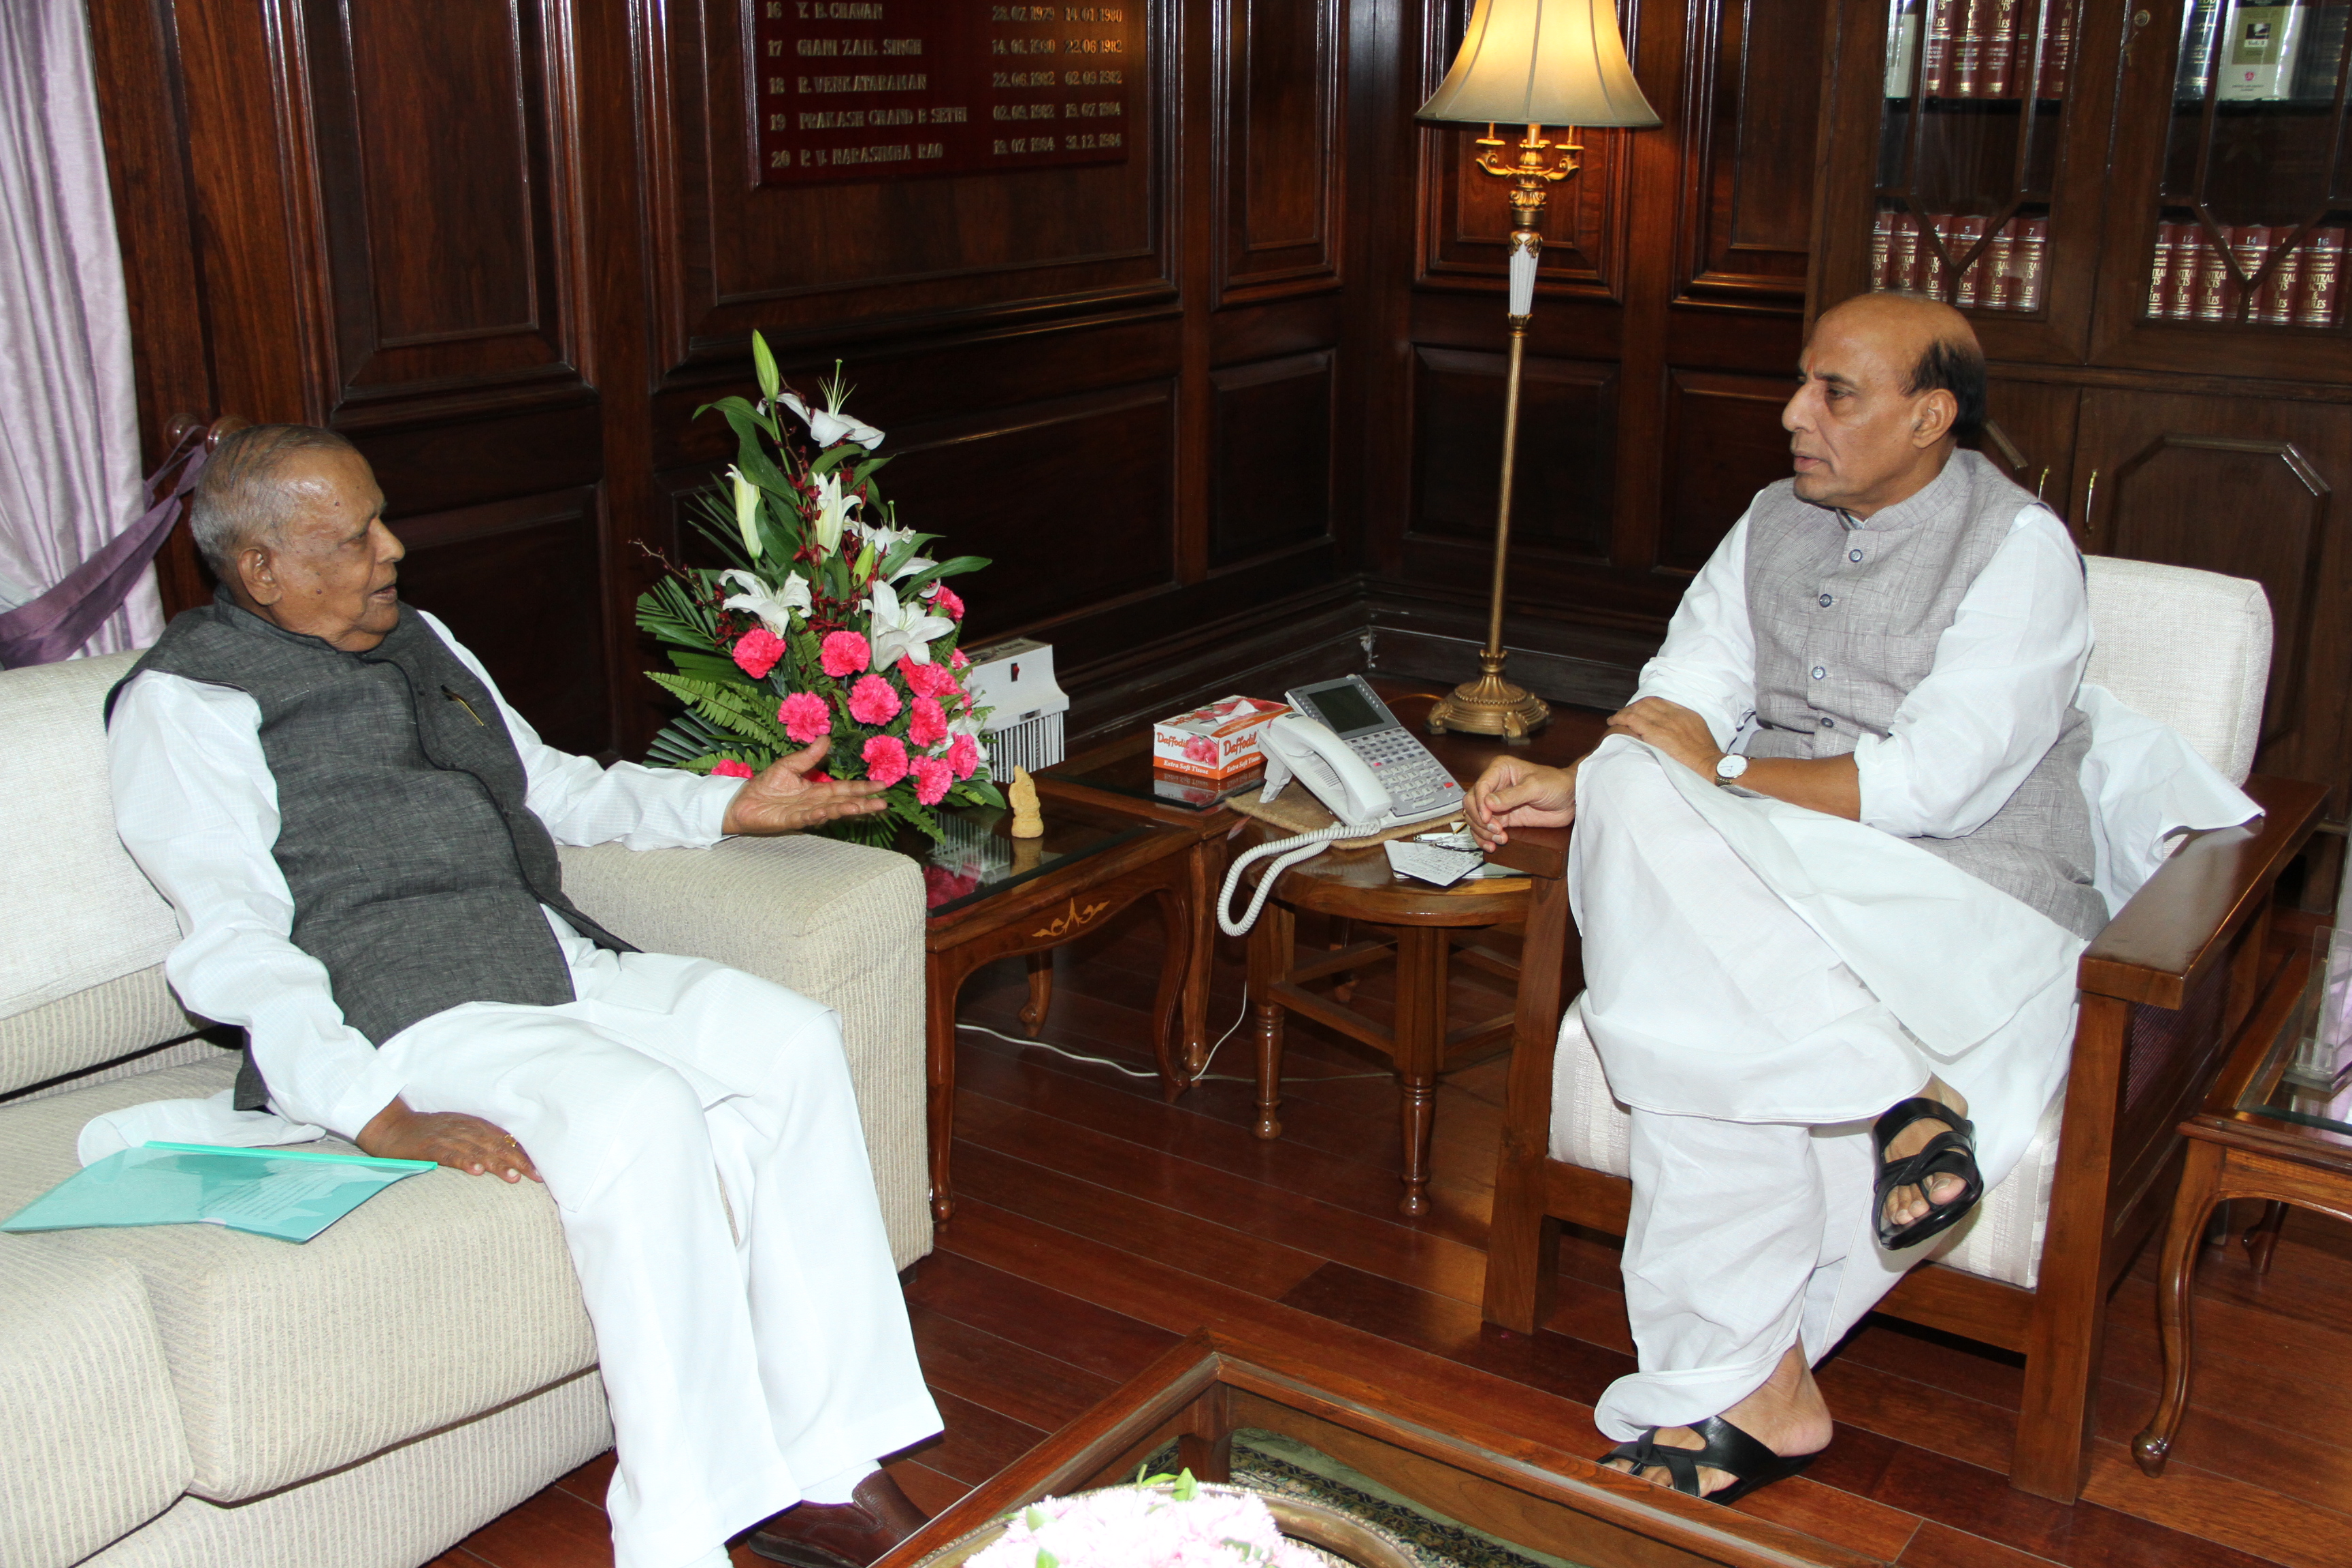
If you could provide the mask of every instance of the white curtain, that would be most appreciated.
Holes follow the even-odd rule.
[[[85,0],[0,0],[0,611],[40,595],[122,531],[143,509],[128,307],[107,180]],[[152,568],[80,652],[117,652],[152,641],[163,624]]]

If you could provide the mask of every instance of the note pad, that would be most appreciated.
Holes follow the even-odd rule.
[[[432,1163],[275,1149],[239,1149],[183,1144],[152,1143],[107,1156],[58,1184],[0,1224],[0,1231],[16,1232],[203,1223],[295,1242],[307,1242],[392,1184],[436,1167]]]

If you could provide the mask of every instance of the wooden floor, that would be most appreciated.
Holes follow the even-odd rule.
[[[889,1467],[919,1504],[941,1508],[1100,1398],[1181,1335],[1202,1325],[1449,1388],[1490,1423],[1598,1452],[1590,1403],[1633,1363],[1612,1247],[1596,1239],[1568,1239],[1559,1309],[1532,1339],[1482,1325],[1477,1306],[1504,1070],[1499,1060],[1465,1068],[1441,1092],[1429,1216],[1411,1223],[1397,1215],[1396,1091],[1352,1048],[1294,1025],[1282,1141],[1255,1140],[1246,1084],[1211,1080],[1169,1107],[1153,1084],[965,1030],[955,1160],[960,1208],[908,1288],[917,1342],[947,1431]],[[2084,1500],[2068,1509],[2010,1489],[2003,1473],[2021,1376],[2013,1357],[1873,1319],[1822,1365],[1820,1380],[1841,1423],[1836,1442],[1809,1473],[1738,1506],[1872,1556],[1920,1568],[2023,1568],[2023,1564],[2352,1567],[2352,1228],[2297,1214],[2264,1280],[2236,1253],[2209,1252],[2202,1275],[2196,1401],[2163,1480],[2142,1478],[2126,1447],[2152,1408],[2157,1373],[2151,1258],[2145,1258],[2113,1300],[2092,1475]],[[1093,942],[1062,951],[1048,1041],[1146,1067],[1145,1014],[1160,946],[1154,918],[1139,910]],[[611,1562],[600,1503],[609,1455],[491,1523],[431,1568],[588,1568]],[[1017,963],[976,974],[965,991],[963,1017],[1015,1035],[1025,975]],[[1238,948],[1221,953],[1213,1028],[1240,1012]],[[1212,1070],[1245,1076],[1251,1058],[1246,1030],[1226,1042]],[[1490,1016],[1494,998],[1457,981],[1457,1016]],[[1359,996],[1370,1011],[1383,989],[1372,976]]]

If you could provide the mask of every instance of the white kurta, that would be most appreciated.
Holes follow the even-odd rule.
[[[118,700],[108,736],[119,829],[127,847],[174,907],[184,932],[166,973],[192,1013],[246,1027],[278,1111],[351,1136],[396,1096],[419,1111],[466,1111],[501,1125],[530,1152],[556,1204],[593,1324],[616,1433],[617,1466],[608,1500],[618,1568],[678,1568],[800,1496],[800,1486],[904,1447],[940,1429],[912,1347],[834,1014],[782,987],[700,959],[604,952],[549,913],[572,976],[576,1000],[552,1008],[476,1002],[420,1021],[376,1048],[342,1021],[321,966],[290,943],[292,900],[270,852],[278,826],[275,785],[258,739],[259,708],[243,693],[147,671]],[[560,841],[649,847],[713,844],[738,782],[591,762],[550,749],[499,699],[529,775],[528,803]],[[427,616],[451,649],[497,691],[478,661]]]
[[[2093,643],[2080,564],[2055,518],[2030,506],[1963,598],[1929,674],[1902,704],[1888,731],[1856,745],[1862,819],[1850,821],[1717,784],[1642,743],[1613,736],[1580,768],[1569,879],[1589,979],[1581,1012],[1616,1098],[1631,1108],[1633,1202],[1622,1268],[1641,1371],[1611,1385],[1595,1412],[1601,1429],[1618,1440],[1720,1413],[1761,1384],[1784,1351],[1801,1340],[1810,1361],[1822,1357],[1926,1250],[1883,1254],[1873,1233],[1871,1120],[1938,1075],[1967,1098],[1988,1187],[2013,1167],[2066,1071],[2081,937],[1905,839],[1967,835],[1990,817],[2048,750]],[[1692,584],[1637,692],[1694,709],[1727,748],[1739,750],[1755,710],[1753,633],[1747,612],[1744,517]],[[2165,759],[2190,787],[2131,818],[2135,830],[2242,822],[2255,807],[2174,739]],[[2122,714],[2140,746],[2147,725],[2092,688],[2082,705],[2094,721],[2095,811],[2131,792],[2097,726]],[[2115,850],[2102,834],[2102,888],[2118,905],[2160,855],[2154,838]]]

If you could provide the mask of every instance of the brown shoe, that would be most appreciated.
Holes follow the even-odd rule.
[[[877,1469],[858,1484],[847,1504],[801,1503],[770,1517],[750,1532],[745,1542],[757,1555],[800,1568],[866,1568],[929,1521],[887,1472]]]

